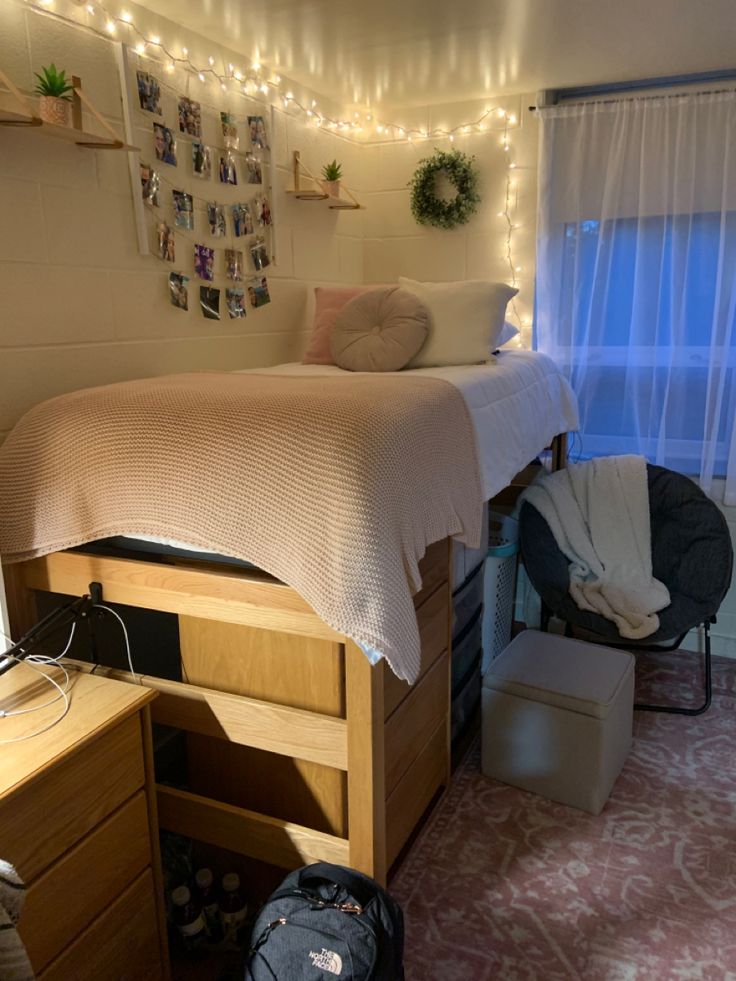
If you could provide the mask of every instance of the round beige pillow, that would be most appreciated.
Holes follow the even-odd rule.
[[[369,291],[353,298],[337,315],[330,337],[331,354],[336,364],[344,369],[363,372],[383,372],[400,370],[419,352],[429,333],[430,315],[425,305],[411,293],[398,287],[388,287]]]

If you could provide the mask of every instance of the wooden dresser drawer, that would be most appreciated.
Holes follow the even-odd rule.
[[[152,871],[148,869],[137,879],[58,957],[38,977],[38,981],[159,981],[163,977],[157,929],[155,901],[155,888]]]
[[[414,686],[419,683],[443,652],[447,650],[449,637],[450,598],[446,581],[425,601],[417,612],[421,649],[421,664],[419,676]],[[413,689],[408,683],[399,679],[384,662],[384,718],[387,720]]]
[[[83,752],[75,752],[48,771],[39,773],[39,778],[0,801],[0,827],[2,831],[2,857],[13,864],[27,884],[143,785],[145,780],[140,719],[136,713],[84,747]]]
[[[39,972],[124,891],[127,887],[151,862],[146,794],[142,790],[112,814],[33,882],[29,889],[19,926],[19,930],[35,970]]]
[[[386,797],[390,795],[403,775],[438,725],[446,722],[449,705],[449,659],[446,651],[425,675],[411,690],[411,694],[404,700],[385,725],[385,779]]]

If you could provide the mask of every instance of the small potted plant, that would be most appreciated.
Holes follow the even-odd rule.
[[[342,175],[341,165],[334,159],[332,162],[324,165],[322,169],[322,186],[326,193],[334,197],[338,197],[340,192],[340,182]]]
[[[39,116],[45,122],[63,126],[69,126],[71,119],[71,97],[68,93],[73,92],[73,85],[66,79],[65,70],[58,71],[53,63],[49,66],[41,68],[42,74],[34,73],[38,81],[35,91],[40,97],[39,104]]]

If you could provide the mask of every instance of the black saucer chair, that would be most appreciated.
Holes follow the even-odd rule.
[[[727,524],[723,514],[692,480],[676,472],[654,465],[647,465],[652,546],[653,575],[667,586],[671,597],[671,604],[659,613],[660,627],[644,643],[622,639],[614,623],[596,614],[578,609],[569,592],[569,562],[558,547],[547,522],[533,506],[524,501],[519,515],[521,549],[527,574],[542,600],[542,629],[546,631],[551,613],[565,622],[567,635],[572,636],[573,628],[580,628],[586,639],[631,650],[669,651],[677,649],[689,630],[702,625],[704,632],[704,703],[697,708],[642,704],[636,704],[634,708],[696,716],[707,710],[711,701],[711,659],[710,626],[716,622],[716,614],[731,582],[733,563],[733,549]]]

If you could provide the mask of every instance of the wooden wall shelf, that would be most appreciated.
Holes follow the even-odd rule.
[[[360,210],[365,209],[347,188],[341,188],[341,195],[334,195],[326,192],[320,180],[312,174],[306,165],[301,162],[299,150],[295,150],[293,154],[293,173],[294,187],[285,193],[299,200],[321,201],[325,200],[329,201],[329,208],[333,210]],[[310,183],[306,188],[301,183],[305,176]]]
[[[29,101],[6,75],[0,70],[0,80],[8,89],[18,104],[18,110],[0,109],[0,127],[31,128],[38,132],[50,137],[75,144],[83,148],[139,151],[137,147],[127,144],[103,118],[81,88],[81,82],[77,77],[73,77],[74,89],[72,111],[75,125],[66,127],[46,122],[36,115]],[[105,133],[101,135],[84,131],[81,127],[81,109],[82,103],[100,124]]]

